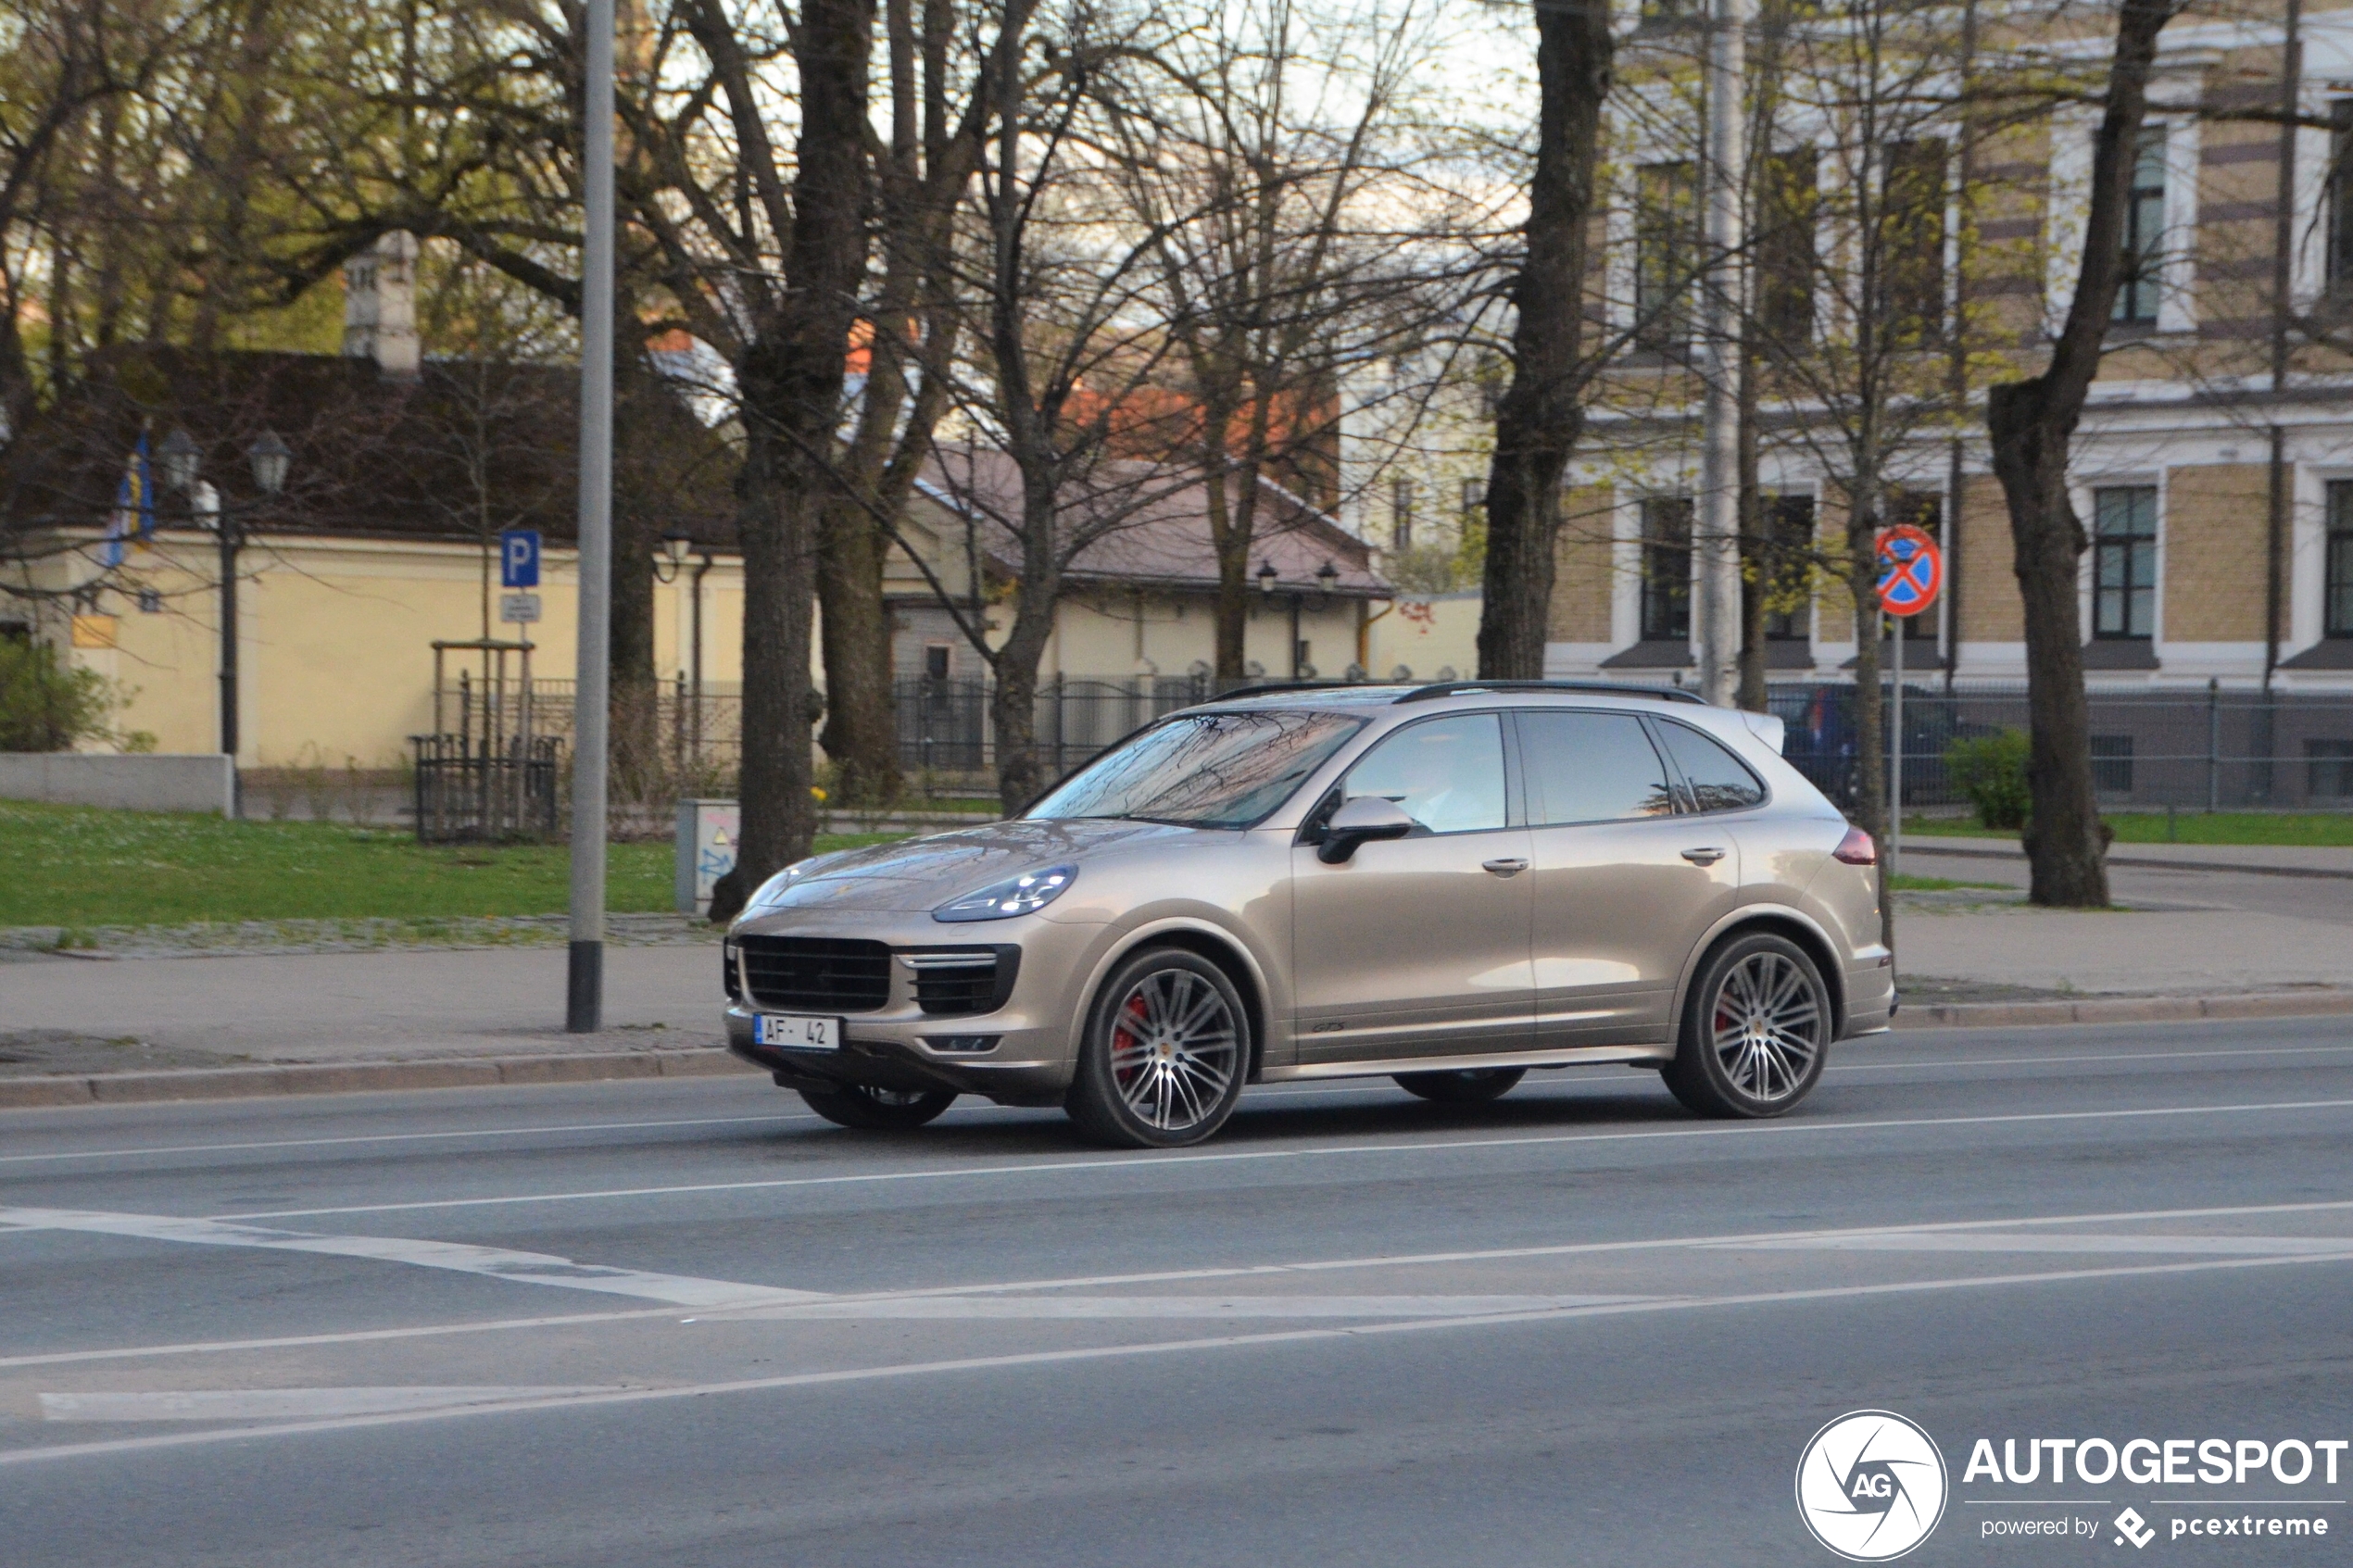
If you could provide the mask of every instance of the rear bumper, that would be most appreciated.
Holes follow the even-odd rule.
[[[1846,972],[1846,1010],[1842,1037],[1882,1032],[1890,1026],[1896,1009],[1894,969],[1883,947],[1870,960],[1850,967]]]

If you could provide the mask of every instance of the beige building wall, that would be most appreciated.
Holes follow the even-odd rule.
[[[1959,638],[1964,642],[2014,642],[2023,637],[2022,609],[2013,568],[2014,551],[2007,506],[1998,479],[1990,474],[1965,476],[1958,528],[1961,567]]]
[[[2268,469],[2261,464],[2175,467],[2167,472],[2166,507],[2160,533],[2163,635],[2168,643],[2189,641],[2243,642],[2261,640],[2267,586]]]
[[[1549,609],[1548,641],[1604,644],[1611,640],[1616,551],[1613,536],[1616,495],[1612,486],[1571,487],[1564,496],[1562,527],[1556,540],[1554,587]]]

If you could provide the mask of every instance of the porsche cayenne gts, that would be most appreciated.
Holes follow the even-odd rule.
[[[1886,1028],[1895,1005],[1872,843],[1780,756],[1780,721],[1703,706],[1683,693],[1551,684],[1454,683],[1249,692],[1164,717],[1079,770],[1018,819],[799,861],[760,887],[724,944],[729,1044],[832,1121],[862,1129],[920,1126],[968,1092],[1008,1105],[1062,1105],[1088,1135],[1112,1144],[1168,1148],[1209,1137],[1249,1084],[1378,1075],[1433,1101],[1482,1101],[1505,1094],[1530,1069],[1620,1062],[1654,1067],[1682,1104],[1705,1116],[1766,1117],[1788,1111],[1814,1088],[1833,1041]]]

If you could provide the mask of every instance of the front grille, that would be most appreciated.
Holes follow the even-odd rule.
[[[1000,1009],[1009,1000],[1018,960],[1018,947],[1005,947],[989,949],[926,950],[900,954],[902,961],[914,971],[916,997],[923,1012],[930,1016],[978,1015]]]
[[[765,935],[740,936],[745,984],[753,1004],[773,1010],[836,1013],[868,1012],[881,1010],[888,1003],[890,951],[882,942]]]

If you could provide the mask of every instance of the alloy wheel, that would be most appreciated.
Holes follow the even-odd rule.
[[[1825,1018],[1813,984],[1798,964],[1782,953],[1768,949],[1748,954],[1726,972],[1718,986],[1710,1018],[1711,1045],[1730,1085],[1754,1100],[1767,1105],[1790,1098],[1807,1084],[1824,1044]]]
[[[1111,1038],[1110,1065],[1114,1085],[1129,1112],[1148,1126],[1168,1133],[1183,1132],[1208,1120],[1223,1106],[1239,1066],[1239,1032],[1226,998],[1205,978],[1186,969],[1169,968],[1148,972],[1132,986],[1116,1010]]]

